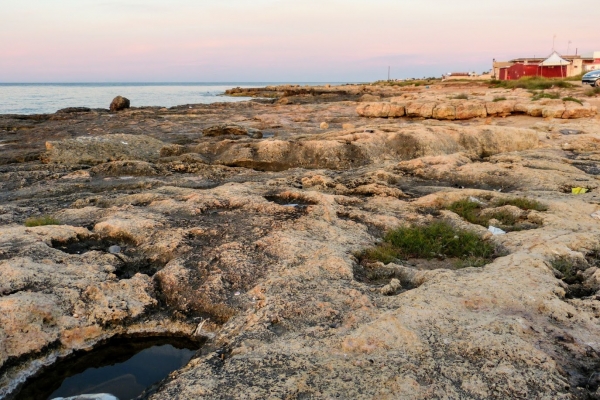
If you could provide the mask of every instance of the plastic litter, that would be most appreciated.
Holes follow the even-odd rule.
[[[468,200],[471,202],[476,203],[482,205],[484,204],[484,202],[475,197],[471,196],[469,196]]]
[[[494,235],[501,235],[506,234],[506,232],[499,228],[493,226],[489,226],[488,231],[489,231]]]
[[[582,132],[583,131],[572,129],[563,129],[559,131],[559,132],[564,135],[572,135],[581,134]]]
[[[572,188],[572,194],[584,194],[588,192],[588,190],[587,188],[579,187],[576,187]]]
[[[117,245],[111,245],[108,250],[110,254],[117,254],[121,252],[121,247]]]
[[[600,211],[597,211],[591,214],[590,215],[591,217],[595,219],[600,220]]]

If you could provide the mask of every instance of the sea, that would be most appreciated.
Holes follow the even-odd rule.
[[[132,107],[153,106],[169,107],[188,104],[206,104],[218,102],[234,102],[247,100],[249,98],[224,96],[225,90],[237,87],[264,87],[270,85],[279,85],[283,83],[271,82],[222,82],[218,83],[0,83],[0,114],[36,114],[53,113],[60,109],[71,107],[108,108],[113,98],[119,95],[130,99]],[[324,84],[315,82],[290,82],[290,84],[313,85]],[[339,82],[327,82],[335,85]]]

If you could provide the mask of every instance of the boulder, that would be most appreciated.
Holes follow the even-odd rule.
[[[503,101],[489,102],[485,102],[485,106],[487,114],[491,116],[492,115],[505,116],[509,115],[515,111],[515,107],[516,101],[512,100],[501,100]]]
[[[597,111],[596,107],[592,106],[588,103],[579,104],[575,102],[569,101],[565,101],[565,110],[562,116],[563,119],[572,119],[588,117],[595,115]]]
[[[541,117],[544,107],[542,104],[535,102],[530,102],[526,103],[519,103],[515,104],[514,110],[515,112],[524,113],[531,116],[536,117]]]
[[[130,100],[126,98],[121,96],[116,96],[112,101],[110,105],[110,111],[117,112],[115,111],[120,111],[125,109],[130,108]]]
[[[433,110],[433,118],[441,120],[452,120],[456,119],[456,110],[455,106],[449,103],[442,103],[437,105]]]
[[[552,105],[544,106],[542,109],[542,117],[547,118],[562,118],[562,117],[565,112],[565,108],[564,104],[558,104],[556,105]]]
[[[437,104],[438,103],[432,102],[412,102],[407,104],[405,108],[406,110],[406,114],[408,117],[412,117],[433,118],[433,111]]]
[[[358,106],[356,110],[359,115],[364,117],[379,118],[388,118],[401,117],[405,115],[405,108],[403,105],[392,103],[366,103]]]
[[[459,101],[455,103],[456,116],[455,114],[455,119],[461,120],[475,118],[486,118],[487,114],[486,108],[484,103],[477,101]]]

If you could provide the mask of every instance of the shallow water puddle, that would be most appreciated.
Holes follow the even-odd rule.
[[[60,362],[52,366],[45,372],[29,381],[15,398],[15,400],[37,400],[97,393],[109,393],[121,400],[134,399],[146,390],[167,377],[169,373],[182,367],[190,360],[200,344],[182,340],[165,339],[137,340],[121,340],[104,345],[97,349]]]

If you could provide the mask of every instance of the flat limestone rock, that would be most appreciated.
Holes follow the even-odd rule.
[[[156,139],[144,135],[114,134],[113,135],[93,136],[81,136],[76,138],[53,142],[53,141],[46,142],[46,153],[41,157],[45,163],[77,164],[83,164],[94,165],[112,161],[128,160],[155,161],[159,158],[160,150],[164,145],[164,143]]]

